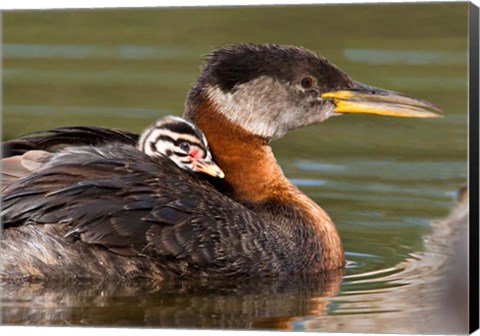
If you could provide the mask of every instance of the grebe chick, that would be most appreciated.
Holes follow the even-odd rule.
[[[202,131],[192,123],[182,118],[174,116],[167,116],[150,125],[140,134],[136,146],[139,150],[152,157],[166,156],[179,167],[188,171],[203,173],[216,177],[223,178],[225,174],[212,159],[212,155],[206,138]],[[5,158],[0,159],[1,172],[0,180],[3,191],[9,184],[40,169],[51,160],[53,154],[48,151],[35,149],[24,152],[9,152]],[[70,128],[72,140],[78,141],[78,147],[94,144],[84,143],[82,138],[77,138],[76,134],[85,130],[81,127],[75,131]],[[12,140],[16,144],[29,145],[28,138]],[[121,143],[133,139],[129,137],[117,142]],[[65,136],[56,137],[55,141],[61,139],[65,140]],[[101,129],[93,128],[89,131],[98,131]],[[96,145],[101,147],[101,142],[97,141]],[[131,146],[134,144],[129,142],[126,146]],[[90,137],[90,141],[94,141],[94,137]],[[70,148],[76,147],[74,142]],[[4,150],[8,151],[8,145]]]
[[[159,119],[154,123],[146,128],[141,134],[137,144],[137,148],[148,155],[154,157],[165,156],[177,164],[180,168],[191,171],[204,173],[215,177],[224,178],[224,173],[213,161],[206,137],[200,129],[190,122],[182,118],[174,116],[168,116]]]

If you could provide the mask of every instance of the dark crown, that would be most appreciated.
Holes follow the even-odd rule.
[[[235,86],[252,80],[261,76],[269,76],[287,82],[291,82],[303,75],[310,75],[316,78],[319,83],[328,83],[329,89],[333,86],[343,86],[350,81],[348,76],[335,66],[331,64],[324,58],[313,52],[299,47],[270,44],[239,44],[213,51],[207,57],[207,61],[202,70],[196,86],[197,90],[206,85],[218,86],[222,91],[227,92],[234,90]]]

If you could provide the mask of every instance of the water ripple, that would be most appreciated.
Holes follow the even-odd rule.
[[[449,65],[466,64],[467,58],[467,53],[463,51],[430,50],[402,50],[374,49],[349,48],[344,50],[345,55],[350,61],[372,64],[397,64],[420,65]]]
[[[167,109],[157,109],[134,107],[114,107],[82,106],[64,106],[60,107],[41,105],[7,105],[3,107],[3,111],[18,114],[37,114],[41,115],[54,114],[60,112],[78,115],[96,115],[100,114],[120,116],[123,118],[133,118],[137,119],[139,116],[150,117],[155,117],[157,118],[163,115],[176,114],[174,111]]]
[[[191,55],[197,55],[202,53],[202,51],[179,47],[169,47],[154,45],[89,45],[67,44],[31,44],[7,43],[2,45],[3,58],[44,59],[52,58],[69,59],[104,59],[135,60],[158,59],[190,59]]]

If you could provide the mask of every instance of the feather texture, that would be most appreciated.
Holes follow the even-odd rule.
[[[25,178],[16,180],[4,188],[2,215],[4,229],[31,224],[37,226],[55,226],[60,234],[67,238],[62,244],[74,244],[78,241],[100,251],[106,249],[125,258],[124,262],[142,265],[155,258],[158,276],[169,274],[188,277],[238,275],[246,275],[254,269],[258,272],[272,273],[285,266],[275,254],[274,241],[267,231],[261,229],[262,220],[246,208],[213,189],[208,182],[179,168],[166,158],[150,158],[130,145],[113,144],[101,147],[71,147],[50,156],[49,160],[37,171]],[[269,258],[259,259],[255,246],[262,246]],[[64,264],[80,262],[63,258],[56,261],[61,268],[68,269]],[[84,277],[92,273],[90,262],[81,267]],[[12,272],[7,265],[3,272]],[[221,211],[217,209],[219,203],[223,205]],[[22,270],[22,265],[16,265],[17,270]],[[1,253],[10,253],[6,248]]]

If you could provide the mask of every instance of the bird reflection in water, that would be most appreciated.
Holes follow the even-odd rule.
[[[148,326],[155,327],[251,329],[272,329],[289,330],[293,329],[297,316],[319,316],[327,314],[329,299],[337,293],[343,274],[342,269],[312,276],[269,278],[255,278],[247,280],[172,281],[158,282],[147,281],[94,283],[90,282],[58,282],[2,283],[2,323],[7,324],[34,325]],[[21,303],[24,298],[29,298],[25,305]]]

